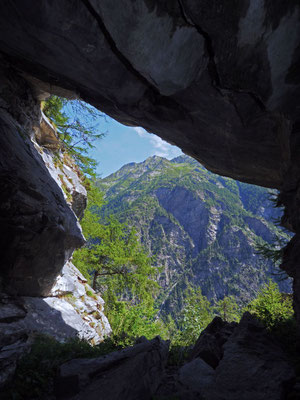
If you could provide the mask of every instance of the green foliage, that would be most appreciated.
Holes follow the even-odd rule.
[[[94,289],[100,292],[105,301],[105,312],[110,322],[114,334],[121,338],[123,344],[130,344],[139,336],[145,336],[151,338],[159,334],[164,335],[162,323],[154,318],[157,312],[154,308],[154,296],[159,287],[155,279],[157,272],[157,268],[152,267],[150,258],[145,251],[135,230],[124,223],[120,223],[116,218],[109,218],[105,224],[99,222],[99,211],[103,204],[103,198],[99,190],[90,181],[88,195],[88,206],[81,224],[84,234],[88,241],[85,247],[78,250],[74,253],[73,260],[78,269],[88,278]]]
[[[175,338],[174,342],[181,345],[187,346],[193,344],[198,338],[201,332],[212,320],[214,316],[212,307],[208,299],[204,296],[203,296],[200,288],[196,288],[188,287],[185,293],[185,300],[183,310],[181,315],[179,319],[179,330]]]
[[[239,321],[241,316],[240,311],[239,305],[238,305],[234,296],[227,296],[217,302],[216,303],[214,307],[215,313],[220,316],[223,320],[229,322],[233,322],[233,321],[237,322]]]
[[[44,103],[43,110],[45,114],[55,125],[60,139],[62,143],[62,150],[70,154],[83,173],[90,176],[95,176],[95,168],[97,164],[96,160],[88,156],[88,151],[94,147],[93,142],[101,138],[105,134],[99,133],[99,118],[103,118],[103,114],[91,106],[79,100],[69,100],[55,96],[50,96]]]
[[[124,345],[124,346],[133,344],[138,337],[144,336],[149,339],[159,335],[164,339],[168,338],[168,330],[160,320],[156,318],[157,310],[154,309],[153,304],[149,304],[145,302],[142,302],[136,305],[131,305],[124,301],[114,302],[109,311],[108,316],[114,336],[118,337],[118,344]]]
[[[104,192],[107,200],[100,212],[102,218],[113,215],[121,222],[127,221],[129,225],[136,227],[143,241],[154,256],[153,265],[168,265],[168,274],[160,274],[160,282],[164,283],[155,304],[161,308],[161,314],[164,319],[169,311],[175,320],[183,304],[181,298],[185,287],[182,283],[185,275],[189,274],[189,282],[194,285],[196,276],[203,290],[215,298],[220,297],[220,286],[216,281],[221,282],[225,292],[238,297],[244,305],[253,298],[258,288],[267,281],[273,271],[271,262],[255,256],[254,242],[258,240],[263,244],[260,234],[266,237],[277,236],[281,237],[283,233],[271,222],[261,216],[263,208],[268,208],[267,189],[245,184],[212,174],[191,158],[184,156],[170,161],[159,157],[150,157],[142,163],[132,163],[125,166],[115,173],[106,178],[95,181]],[[217,224],[217,234],[213,243],[203,248],[202,244],[191,251],[188,238],[193,230],[189,225],[192,221],[193,207],[199,201],[205,215],[213,215],[216,211],[221,213],[220,220]],[[171,198],[178,191],[180,202],[181,193],[185,192],[187,201],[191,206],[189,211],[185,212],[186,201],[182,206],[177,202],[175,208]],[[289,282],[282,282],[279,287],[288,289]],[[205,218],[199,222],[199,229],[206,224]],[[211,276],[206,278],[206,270],[212,271]],[[276,215],[276,210],[271,210],[272,215]],[[254,273],[257,279],[251,279]],[[196,245],[197,239],[192,237]],[[264,224],[261,229],[256,227]],[[177,233],[172,237],[172,231]],[[278,281],[280,277],[273,278]]]
[[[298,325],[294,316],[294,311],[292,305],[292,296],[287,294],[280,293],[277,284],[270,280],[269,283],[264,286],[253,301],[246,307],[244,311],[249,311],[253,314],[265,325],[268,330],[276,339],[280,344],[294,368],[297,376],[300,376],[300,338]]]
[[[282,281],[288,279],[288,275],[280,267],[282,260],[285,248],[290,238],[289,236],[280,236],[282,237],[276,235],[274,238],[273,243],[261,243],[257,242],[255,246],[256,252],[264,258],[264,259],[269,260],[273,263],[274,269],[273,275],[277,277],[277,281]]]
[[[239,306],[233,296],[227,296],[213,304],[202,293],[200,288],[193,288],[188,286],[184,293],[184,305],[178,321],[179,330],[172,328],[172,322],[167,324],[170,333],[170,337],[173,337],[171,349],[173,348],[172,353],[174,358],[184,358],[185,353],[182,349],[182,346],[187,347],[193,345],[196,341],[201,333],[213,319],[217,315],[227,322],[239,321],[241,315]]]
[[[256,299],[253,300],[245,309],[256,315],[258,319],[262,321],[267,328],[271,330],[277,328],[284,323],[293,317],[294,313],[292,305],[292,301],[291,296],[281,294],[276,283],[270,280],[269,283],[264,286],[259,293]]]
[[[15,399],[13,400],[42,399],[47,398],[47,395],[51,393],[53,389],[53,382],[57,372],[57,368],[66,361],[76,358],[91,358],[101,356],[122,348],[121,346],[116,344],[112,339],[108,338],[103,342],[95,347],[82,340],[76,339],[71,339],[64,343],[58,342],[51,337],[43,335],[38,335],[32,347],[30,353],[24,355],[18,364],[15,376],[11,386],[6,390],[4,394],[1,393],[1,399],[5,400]]]
[[[75,264],[81,271],[84,274],[88,273],[93,276],[93,288],[101,291],[106,299],[110,304],[115,294],[120,300],[126,292],[126,298],[134,304],[141,300],[152,299],[152,295],[158,286],[154,279],[157,270],[151,266],[151,260],[146,253],[141,244],[135,230],[127,226],[127,224],[118,222],[115,218],[110,218],[107,224],[100,224],[98,216],[96,212],[102,202],[102,198],[100,195],[95,204],[95,198],[89,204],[88,208],[82,221],[83,232],[88,241],[86,246],[76,251],[73,258]]]

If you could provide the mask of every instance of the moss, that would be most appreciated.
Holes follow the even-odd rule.
[[[67,176],[66,177],[70,184],[74,186],[74,184],[72,178],[71,178]]]
[[[88,285],[85,285],[86,295],[94,299],[94,300],[98,300],[98,296],[91,290],[90,289]]]
[[[53,159],[52,157],[54,165],[56,168],[60,168],[63,164],[61,160],[59,152],[54,152],[53,155]]]
[[[68,188],[65,183],[64,178],[65,177],[61,174],[58,175],[61,182],[61,185],[62,189],[66,196],[67,200],[67,201],[71,202],[72,200],[72,196]]]

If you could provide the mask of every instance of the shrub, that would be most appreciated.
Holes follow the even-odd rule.
[[[246,310],[257,316],[258,319],[262,321],[268,330],[278,329],[280,325],[285,323],[293,317],[294,313],[292,305],[292,300],[290,296],[281,294],[278,287],[276,283],[270,280],[261,290],[258,295],[246,308]]]

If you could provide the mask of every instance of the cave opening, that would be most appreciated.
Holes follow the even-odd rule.
[[[297,326],[281,325],[281,339],[290,335],[289,343],[270,339],[269,332],[246,312],[238,326],[234,321],[223,324],[219,317],[211,321],[184,365],[166,366],[168,355],[167,343],[159,339],[148,341],[140,338],[134,346],[104,361],[70,362],[59,366],[58,399],[79,394],[79,398],[97,398],[97,389],[108,399],[127,397],[147,399],[172,395],[182,398],[203,396],[209,400],[225,398],[266,399],[299,398],[299,390],[293,369],[297,363],[300,307],[299,244],[299,109],[300,87],[299,64],[300,14],[298,1],[242,1],[238,4],[185,0],[159,2],[155,0],[119,1],[76,0],[61,2],[43,0],[32,6],[32,1],[12,0],[0,4],[0,173],[1,177],[0,212],[1,297],[0,302],[0,386],[12,377],[21,354],[29,348],[38,324],[50,334],[64,338],[76,335],[77,326],[94,345],[101,342],[111,329],[105,314],[103,301],[89,285],[88,278],[68,261],[75,249],[81,248],[85,242],[78,219],[83,218],[87,190],[71,157],[53,157],[58,145],[54,127],[42,116],[40,104],[46,93],[73,99],[79,98],[128,127],[136,127],[136,133],[154,132],[160,139],[178,146],[187,156],[165,158],[160,156],[139,160],[98,181],[111,206],[103,205],[104,216],[117,212],[125,220],[131,212],[140,235],[123,236],[125,244],[139,236],[145,246],[164,268],[157,280],[166,289],[160,294],[161,314],[167,308],[176,313],[175,297],[182,298],[182,290],[191,282],[202,281],[203,295],[216,302],[233,293],[249,299],[271,271],[270,263],[260,260],[254,249],[255,239],[262,246],[279,233],[277,227],[269,221],[261,189],[250,187],[247,183],[278,190],[277,203],[285,208],[280,223],[295,235],[281,234],[288,244],[275,249],[282,260],[282,268],[292,280],[293,304]],[[188,311],[200,305],[199,314],[206,313],[208,304],[199,292],[191,291],[191,303],[184,308]],[[269,294],[278,299],[278,308],[292,302],[289,295],[282,296],[269,287]],[[136,293],[145,286],[136,282],[133,287]],[[223,319],[227,319],[228,305],[223,304]],[[105,382],[101,370],[110,369]],[[283,291],[288,292],[284,282],[277,281]],[[108,265],[108,257],[102,257],[102,267]],[[70,394],[66,392],[70,382],[75,382]],[[143,320],[140,328],[149,327],[148,321]],[[161,148],[165,144],[151,137]],[[115,158],[121,161],[121,148]],[[192,315],[189,320],[195,322],[198,316]],[[259,307],[268,303],[264,298]]]

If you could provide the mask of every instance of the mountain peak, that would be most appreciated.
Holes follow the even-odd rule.
[[[166,158],[156,155],[155,155],[148,157],[144,162],[158,161],[163,160],[167,160]]]
[[[180,155],[170,160],[170,162],[175,163],[185,163],[194,164],[198,164],[200,165],[198,161],[191,157],[185,154]]]
[[[270,219],[275,211],[269,209],[268,216],[265,211],[268,207],[265,189],[242,184],[210,173],[195,160],[187,155],[183,155],[170,160],[157,156],[152,156],[128,169],[118,176],[106,181],[102,188],[105,192],[106,205],[102,209],[103,217],[114,215],[121,220],[136,228],[145,246],[155,258],[155,265],[165,268],[159,278],[160,288],[160,299],[165,299],[160,305],[162,312],[171,312],[174,316],[181,306],[180,299],[186,285],[186,278],[191,285],[201,287],[202,292],[211,299],[218,299],[228,295],[238,295],[241,301],[249,301],[261,285],[272,276],[272,263],[260,259],[256,252],[255,243],[271,243],[273,236],[281,234]],[[289,282],[279,283],[282,290],[289,291]],[[259,271],[259,280],[253,282],[253,271]]]

